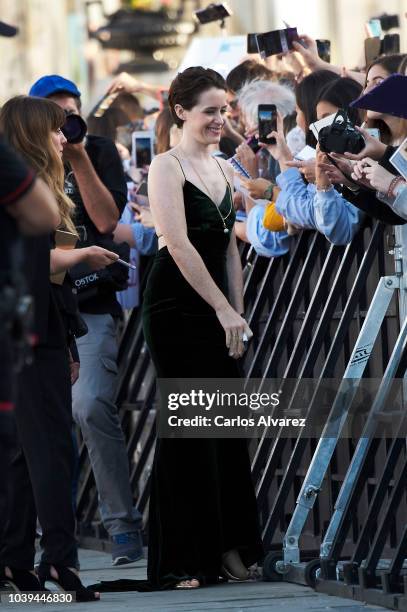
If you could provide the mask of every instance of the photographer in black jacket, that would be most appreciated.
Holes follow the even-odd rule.
[[[118,347],[116,333],[117,322],[121,315],[121,308],[116,299],[116,291],[126,287],[127,271],[118,264],[112,264],[106,277],[102,272],[84,269],[70,270],[78,289],[79,309],[88,327],[88,334],[77,341],[81,365],[81,376],[73,391],[73,415],[80,427],[89,453],[99,495],[101,516],[105,527],[113,540],[112,561],[114,565],[132,562],[142,557],[141,516],[134,508],[129,480],[129,469],[125,442],[114,400],[117,374],[117,353]],[[79,142],[68,142],[64,147],[63,157],[66,167],[65,192],[76,204],[75,223],[80,238],[78,247],[96,244],[115,251],[112,235],[127,201],[127,189],[120,158],[113,142],[105,138],[89,135]],[[80,92],[74,83],[58,75],[41,77],[30,89],[30,95],[52,99],[69,114],[80,115],[81,103]]]

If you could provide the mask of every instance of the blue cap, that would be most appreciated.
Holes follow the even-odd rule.
[[[58,75],[48,75],[40,78],[32,85],[29,91],[29,96],[43,97],[45,98],[57,93],[66,93],[76,97],[80,97],[81,93],[73,82]]]

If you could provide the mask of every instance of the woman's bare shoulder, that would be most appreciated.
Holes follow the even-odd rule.
[[[174,155],[167,151],[168,152],[161,153],[155,156],[153,160],[152,161],[151,166],[157,166],[161,168],[167,167],[170,168],[175,167],[176,163],[177,165],[177,160],[176,160]]]

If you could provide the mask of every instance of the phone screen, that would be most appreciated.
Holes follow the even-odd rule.
[[[318,52],[319,57],[324,61],[328,63],[330,63],[331,57],[331,44],[330,40],[324,39],[318,39],[316,40]]]
[[[273,131],[277,131],[277,111],[275,105],[258,105],[258,117],[259,139],[260,142],[268,144],[275,144],[275,138],[267,138],[268,134]]]
[[[247,35],[247,53],[250,54],[259,53],[259,50],[257,42],[257,34],[255,33],[250,33],[248,34]]]
[[[142,180],[144,181],[141,181],[136,190],[137,195],[146,196],[148,196],[148,185],[146,180]]]
[[[152,160],[151,148],[151,138],[148,136],[144,137],[139,137],[135,138],[135,153],[136,167],[141,168],[150,165]]]

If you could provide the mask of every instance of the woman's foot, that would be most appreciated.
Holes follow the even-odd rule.
[[[2,581],[11,585],[16,592],[27,591],[31,591],[35,592],[43,590],[34,570],[24,570],[8,566],[5,565],[2,577]]]
[[[50,565],[41,562],[38,569],[38,575],[40,583],[44,586],[46,581],[53,581],[64,591],[76,591],[76,601],[81,602],[96,601],[100,599],[100,594],[84,586],[79,579],[79,574],[76,568]]]
[[[182,590],[182,589],[186,590],[191,589],[196,589],[200,587],[201,586],[199,580],[195,579],[187,579],[189,580],[184,580],[176,584],[175,588],[178,589]]]
[[[250,572],[245,566],[242,561],[239,553],[235,548],[223,554],[222,559],[222,574],[230,580],[239,581],[243,581],[248,580],[250,576]]]

